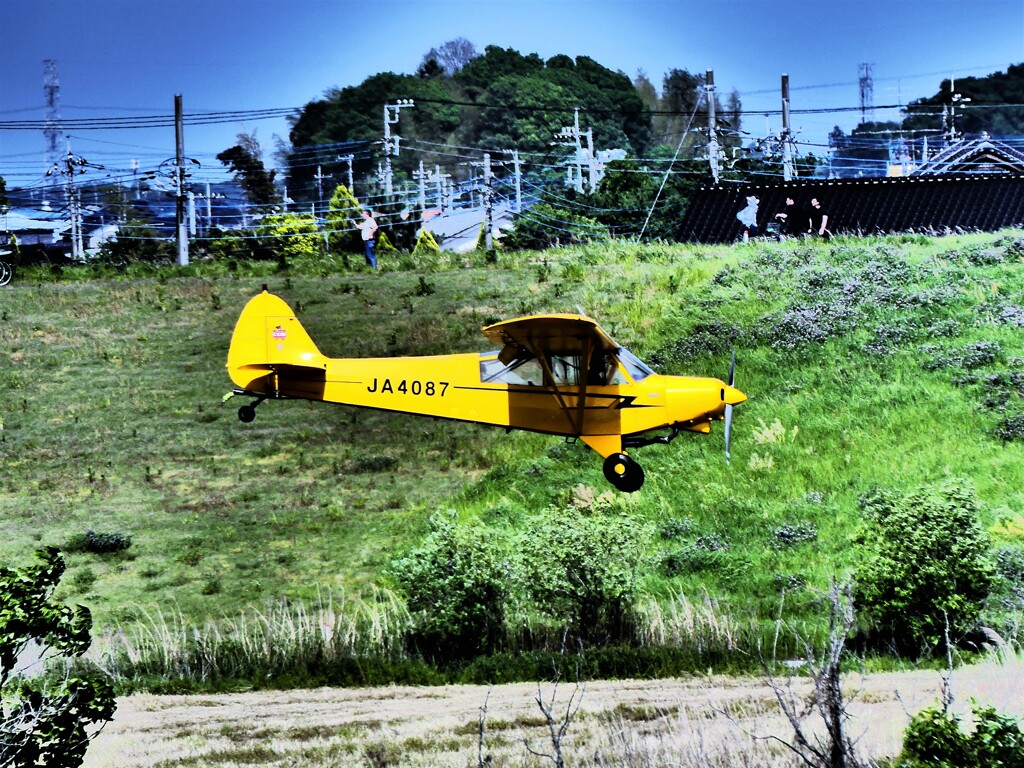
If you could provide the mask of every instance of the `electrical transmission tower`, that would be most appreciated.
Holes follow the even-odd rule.
[[[860,103],[862,118],[861,122],[863,123],[874,119],[872,63],[862,63],[860,66],[859,87],[860,91]]]
[[[44,76],[44,100],[46,107],[44,125],[44,136],[45,144],[44,167],[50,170],[64,159],[61,147],[60,108],[60,94],[56,60],[46,58],[43,62]],[[59,183],[56,175],[50,175],[50,189],[56,192]]]

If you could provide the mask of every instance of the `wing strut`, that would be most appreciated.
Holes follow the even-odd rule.
[[[550,382],[551,391],[565,415],[571,429],[576,437],[581,436],[583,432],[590,361],[595,348],[593,341],[588,335],[582,338],[583,343],[580,352],[580,362],[577,372],[578,391],[576,409],[571,409],[558,386],[547,355],[542,353],[537,356],[547,381]]]

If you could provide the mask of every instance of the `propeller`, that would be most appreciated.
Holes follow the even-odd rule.
[[[730,452],[731,440],[731,432],[733,412],[733,404],[725,404],[724,419],[724,427],[725,453],[727,464],[731,463],[731,456]],[[736,356],[735,348],[732,352],[728,380],[728,386],[733,388],[735,380],[735,368]]]

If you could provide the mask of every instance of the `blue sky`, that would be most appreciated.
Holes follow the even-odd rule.
[[[872,64],[875,105],[898,104],[935,93],[942,78],[984,75],[1024,61],[1024,0],[816,0],[471,0],[384,0],[355,3],[344,0],[5,0],[0,36],[0,122],[44,118],[43,59],[57,60],[63,118],[101,118],[172,114],[174,93],[182,93],[186,113],[300,107],[330,88],[354,85],[376,72],[413,73],[429,48],[463,36],[481,50],[492,44],[547,58],[555,54],[586,55],[633,78],[642,69],[657,86],[671,67],[699,73],[712,68],[720,90],[738,89],[747,115],[743,128],[758,135],[778,127],[778,117],[757,116],[756,110],[778,110],[780,74],[790,74],[793,109],[857,107],[859,103],[858,75],[861,63]],[[173,129],[72,132],[73,151],[94,162],[125,168],[133,157],[150,166],[174,154]],[[212,156],[232,144],[238,131],[255,131],[270,155],[273,134],[288,136],[284,119],[189,127],[185,134],[186,154],[198,158],[208,170],[219,165]],[[0,173],[11,185],[32,184],[44,170],[44,139],[39,131],[0,130]],[[840,115],[795,115],[794,126],[806,141],[822,141],[834,124],[849,132],[860,115],[854,112]],[[876,119],[894,119],[895,111],[877,111]]]

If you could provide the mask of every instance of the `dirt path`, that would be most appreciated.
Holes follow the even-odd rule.
[[[614,758],[616,765],[731,765],[742,753],[750,765],[779,765],[784,749],[766,736],[792,737],[773,694],[761,679],[713,677],[644,681],[589,682],[585,687],[524,684],[498,686],[400,687],[269,692],[199,696],[136,695],[120,700],[117,715],[89,750],[86,768],[133,768],[145,766],[372,766],[478,766],[480,708],[487,707],[483,749],[495,766],[550,764],[528,752],[554,753],[546,720],[536,700],[539,692],[557,719],[563,718],[570,704],[580,704],[562,747],[569,765],[597,765]],[[848,677],[844,688],[852,698],[850,731],[863,755],[878,757],[897,753],[908,716],[939,699],[941,679],[938,672],[915,672]],[[1024,660],[1003,664],[987,663],[956,671],[952,683],[958,711],[967,712],[970,697],[1017,715],[1024,715]],[[806,680],[793,687],[796,695],[807,695]]]

